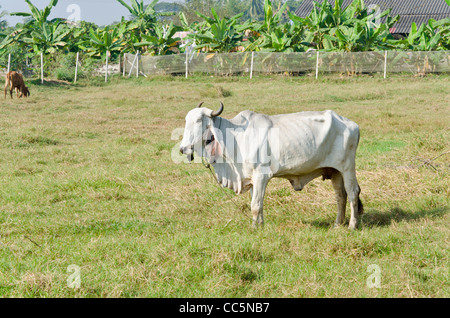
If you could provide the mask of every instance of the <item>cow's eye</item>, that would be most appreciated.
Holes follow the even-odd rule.
[[[205,141],[205,145],[207,145],[211,143],[213,140],[214,142],[214,134],[213,136],[212,134],[211,139],[208,139]]]

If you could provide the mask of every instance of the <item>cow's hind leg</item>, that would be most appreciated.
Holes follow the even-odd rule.
[[[335,224],[335,228],[343,224],[345,219],[346,206],[347,198],[347,193],[345,189],[344,182],[342,175],[339,171],[335,170],[331,176],[331,180],[336,196],[338,212]]]
[[[253,183],[251,190],[250,191],[252,197],[251,204],[252,217],[253,219],[252,225],[255,229],[258,226],[263,226],[264,222],[263,217],[263,204],[265,193],[266,187],[268,182],[267,178],[263,175],[255,174],[252,181]]]
[[[363,207],[359,197],[360,192],[360,188],[357,181],[355,171],[351,171],[349,172],[344,172],[343,175],[344,182],[346,193],[347,191],[348,198],[350,202],[351,212],[351,216],[349,224],[349,229],[355,230],[357,226],[359,217],[363,214]]]

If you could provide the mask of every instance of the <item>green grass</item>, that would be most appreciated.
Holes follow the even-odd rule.
[[[449,151],[449,76],[433,76],[421,79],[402,76],[386,79],[361,77],[344,79],[331,76],[318,79],[273,76],[250,79],[235,77],[216,78],[212,77],[158,77],[131,79],[113,78],[108,85],[94,79],[74,85],[51,83],[44,86],[31,82],[31,98],[1,101],[0,108],[0,296],[5,297],[449,297],[449,153],[426,164],[429,160]],[[250,229],[249,193],[239,196],[221,190],[201,164],[176,164],[171,159],[172,150],[180,140],[171,140],[173,130],[184,126],[184,116],[202,100],[205,107],[217,108],[221,100],[225,106],[224,117],[230,118],[245,109],[271,114],[310,110],[332,109],[360,124],[361,139],[357,157],[357,171],[365,212],[360,229],[350,232],[346,227],[332,229],[336,213],[334,193],[330,182],[315,179],[300,192],[295,192],[287,181],[275,179],[269,184],[265,200],[265,227],[261,230]],[[67,287],[72,263],[80,267],[81,287],[76,289]],[[381,288],[368,288],[371,264],[379,266],[381,273]]]

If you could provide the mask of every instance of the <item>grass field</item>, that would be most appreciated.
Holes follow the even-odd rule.
[[[96,81],[70,85],[61,84],[31,85],[31,98],[1,100],[0,108],[0,296],[7,297],[449,297],[450,133],[450,77],[434,76],[421,79],[405,76],[386,79],[364,77],[345,79],[325,77],[317,81],[307,77],[216,78],[212,77],[165,77],[130,79],[113,78],[107,85]],[[221,100],[225,106],[223,117],[229,118],[246,109],[269,114],[331,109],[360,124],[361,140],[357,155],[357,171],[365,213],[359,230],[350,232],[346,227],[332,229],[337,210],[331,183],[317,178],[297,193],[287,181],[275,179],[269,184],[265,200],[265,228],[251,230],[249,193],[238,196],[217,186],[208,171],[200,164],[175,164],[171,158],[172,150],[180,140],[171,140],[173,129],[184,127],[184,116],[201,101],[205,101],[204,107],[217,108]],[[79,277],[79,288],[70,288],[75,277]]]

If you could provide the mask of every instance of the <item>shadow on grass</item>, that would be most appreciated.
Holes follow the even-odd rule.
[[[42,85],[40,79],[32,79],[34,80],[29,80],[28,82],[34,85],[46,87],[63,87],[67,86],[72,85],[72,83],[67,81],[62,80],[48,79],[44,79],[44,83]]]
[[[390,226],[393,221],[398,222],[404,221],[409,222],[416,221],[421,219],[441,217],[450,211],[449,207],[439,207],[430,209],[415,211],[417,212],[406,211],[398,207],[394,207],[385,212],[380,211],[376,210],[369,210],[363,215],[362,222],[365,226],[374,227],[379,227]]]
[[[407,211],[397,207],[388,209],[388,211],[382,211],[371,209],[366,210],[362,218],[362,224],[367,227],[388,227],[394,222],[411,222],[426,218],[433,218],[442,217],[450,211],[450,207],[440,207],[424,210],[420,210],[415,212]],[[326,220],[315,220],[311,222],[312,225],[321,228],[329,228],[334,226],[334,219],[330,219]],[[348,224],[348,218],[350,211],[346,211],[347,221],[345,225],[346,227]]]
[[[39,88],[60,89],[80,88],[87,87],[103,87],[109,85],[107,84],[116,83],[120,81],[117,79],[111,80],[106,84],[104,78],[98,77],[97,76],[85,81],[85,79],[77,81],[77,83],[69,82],[71,81],[52,79],[44,79],[44,83],[42,84],[40,79],[36,79],[28,80],[25,84],[30,83],[32,86],[32,88],[41,87]]]

